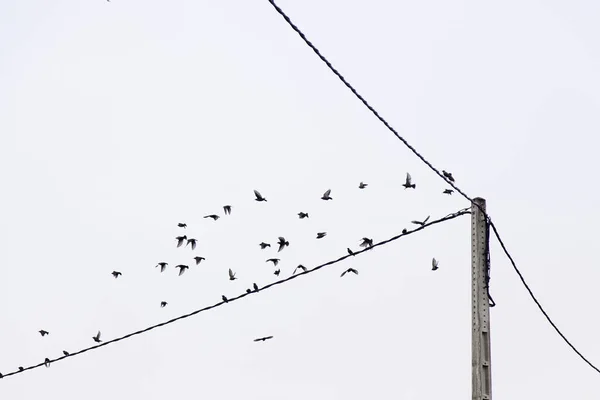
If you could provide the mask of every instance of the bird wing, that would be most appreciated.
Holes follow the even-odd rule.
[[[101,336],[101,332],[99,330],[96,336],[97,339],[99,340]]]
[[[285,243],[281,242],[279,242],[279,246],[278,251],[279,252],[285,247]]]
[[[232,278],[234,277],[234,274],[231,268],[230,268],[228,272],[229,272],[229,277]]]
[[[195,240],[191,243],[192,247],[192,249],[193,251],[196,247],[196,241]]]
[[[341,277],[343,277],[348,271],[347,270],[343,272],[340,276]]]
[[[331,189],[329,189],[324,193],[323,197],[329,197],[331,192]]]
[[[254,190],[254,193],[257,199],[261,199],[263,198],[261,194],[256,190]]]
[[[432,260],[432,265],[433,267],[437,267],[438,266],[438,262],[434,257]]]
[[[357,270],[356,269],[352,269],[352,268],[349,270],[357,275],[359,274]]]
[[[417,225],[423,225],[423,223],[419,221],[414,220],[410,222]]]

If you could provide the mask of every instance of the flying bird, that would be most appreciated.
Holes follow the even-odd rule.
[[[63,350],[63,351],[64,356],[68,356],[71,354],[69,353],[68,352]]]
[[[274,275],[279,276],[280,273],[280,269],[278,269],[274,271]]]
[[[309,214],[307,213],[302,212],[298,213],[299,218],[301,219],[308,218],[309,216]]]
[[[185,223],[178,223],[177,226],[183,228],[187,228],[187,224]]]
[[[205,260],[205,257],[197,256],[195,257],[194,258],[195,262],[196,260],[196,265],[198,265],[201,261]]]
[[[448,172],[444,170],[442,172],[443,176],[447,178],[449,181],[454,182],[455,182],[454,177],[453,179],[452,173]]]
[[[356,254],[349,248],[347,248],[347,251],[349,255],[353,256]]]
[[[162,308],[163,308],[169,304],[165,301],[161,301],[160,306]]]
[[[279,244],[278,252],[282,251],[283,248],[287,246],[289,246],[289,241],[286,241],[284,237],[279,237],[278,246]]]
[[[122,273],[117,271],[113,271],[111,274],[113,275],[115,279],[122,275]]]
[[[155,267],[155,268],[160,266],[160,272],[164,272],[164,271],[168,265],[169,264],[165,262],[162,262],[158,263]]]
[[[225,215],[230,215],[231,213],[232,206],[230,205],[227,205],[223,206],[223,207]]]
[[[424,226],[426,224],[430,217],[429,215],[425,220],[421,221],[418,221],[416,220],[410,222],[417,225]]]
[[[412,188],[415,189],[417,185],[412,183],[412,179],[410,173],[407,173],[405,183],[401,186],[404,186],[406,190],[408,188]]]
[[[228,300],[226,296],[222,295],[222,300],[226,303],[228,303]]]
[[[43,338],[44,336],[49,334],[49,332],[45,330],[40,330],[39,333],[40,333]]]
[[[175,266],[175,268],[180,268],[180,270],[178,276],[181,276],[185,271],[186,270],[190,267],[186,265],[181,265],[183,264]]]
[[[304,266],[300,264],[300,265],[297,266],[294,271],[293,274],[295,274],[298,269],[300,269],[304,271],[305,273],[307,270],[305,266],[304,268]]]
[[[235,273],[232,271],[231,267],[228,272],[229,272],[229,280],[233,281],[234,280],[238,278],[235,277]]]
[[[364,237],[361,242],[360,247],[368,248],[373,246],[373,239],[372,239],[365,237]]]
[[[318,232],[316,238],[319,239],[320,239],[326,236],[328,234],[325,232]]]
[[[177,242],[178,240],[177,247],[180,247],[183,243],[183,242],[187,240],[187,236],[185,235],[181,236],[176,237]]]
[[[446,189],[443,192],[443,194],[453,195],[451,194],[455,191],[451,189]]]
[[[197,240],[198,239],[191,238],[189,239],[187,239],[186,248],[188,244],[191,244],[191,247],[193,251],[196,248]]]
[[[273,336],[265,336],[267,337],[263,337],[255,339],[254,338],[254,342],[265,341],[273,338]]]
[[[348,268],[347,270],[342,273],[340,277],[342,277],[347,273],[351,272],[357,275],[358,275],[358,271],[356,269],[352,268]]]
[[[271,245],[267,243],[263,242],[262,242],[258,245],[262,248],[260,249],[265,249],[267,247],[271,247]]]
[[[253,283],[253,288],[256,293],[257,291],[258,293],[259,289],[256,283]]]
[[[274,266],[277,266],[280,260],[281,259],[276,258],[272,258],[265,261],[268,262],[273,262]]]
[[[434,257],[432,260],[432,270],[434,271],[438,269],[438,262]]]
[[[48,369],[50,366],[50,360],[49,358],[45,358],[44,364]]]
[[[260,202],[264,201],[265,202],[268,200],[262,196],[257,190],[254,190],[255,198],[256,196],[255,200]]]
[[[215,221],[219,219],[220,217],[218,215],[212,214],[211,215],[207,215],[203,217],[206,218],[211,218]]]
[[[100,340],[101,334],[101,333],[102,332],[98,331],[97,335],[92,337],[94,341],[98,343],[103,342]]]
[[[323,200],[332,200],[331,196],[330,198],[331,189],[328,189],[323,195],[321,198]]]
[[[359,189],[363,189],[367,187],[368,185],[368,184],[361,182],[360,181],[359,188]]]

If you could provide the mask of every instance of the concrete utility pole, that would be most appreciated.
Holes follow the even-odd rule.
[[[472,237],[472,400],[491,400],[491,365],[489,303],[487,284],[488,284],[488,227],[484,212],[486,208],[486,201],[482,198],[475,198],[471,207]]]

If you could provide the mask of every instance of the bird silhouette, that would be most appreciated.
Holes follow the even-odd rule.
[[[258,293],[259,289],[256,283],[253,283],[253,288],[256,293],[257,291]]]
[[[98,343],[103,342],[100,340],[101,334],[100,330],[99,332],[98,330],[97,335],[92,337],[94,341]]]
[[[68,356],[66,357],[70,356],[70,353],[64,350],[63,351],[64,356]]]
[[[347,248],[347,251],[349,255],[353,256],[356,254],[349,248]]]
[[[352,268],[348,268],[347,270],[342,273],[340,277],[342,277],[347,273],[351,272],[357,275],[358,275],[358,271],[356,269]]]
[[[273,262],[274,266],[277,266],[280,260],[281,259],[276,258],[272,258],[265,261],[268,262]]]
[[[365,237],[364,237],[361,242],[360,247],[369,248],[373,246],[373,239]]]
[[[257,190],[254,190],[255,198],[256,196],[255,200],[260,202],[264,201],[265,202],[268,200],[262,196]]]
[[[183,264],[175,266],[175,268],[180,268],[180,270],[178,276],[180,276],[190,267],[187,265],[181,265]]]
[[[443,176],[447,178],[449,181],[454,182],[455,182],[454,177],[453,179],[452,173],[448,172],[444,170],[442,170],[442,172]]]
[[[180,247],[183,243],[183,242],[187,240],[187,236],[185,235],[181,236],[176,237],[177,242],[177,247]]]
[[[187,224],[185,223],[178,223],[177,226],[183,228],[187,228]]]
[[[207,215],[203,217],[206,218],[211,218],[215,221],[219,219],[220,217],[218,215],[212,214],[211,215]]]
[[[44,364],[48,369],[50,366],[50,360],[49,358],[45,358]]]
[[[49,332],[45,330],[40,330],[39,332],[43,338],[45,335],[49,335]]]
[[[19,371],[24,371],[24,369],[21,365],[19,368],[18,366]]]
[[[307,213],[302,212],[298,213],[299,218],[301,219],[308,218],[309,216],[309,214]]]
[[[331,196],[330,198],[331,189],[328,189],[323,195],[321,198],[323,200],[332,200]]]
[[[359,188],[359,189],[363,189],[367,187],[368,185],[368,184],[361,182],[360,181]]]
[[[194,259],[196,261],[196,265],[198,265],[201,261],[205,260],[205,258],[200,256],[195,256]]]
[[[226,296],[224,295],[222,295],[222,300],[226,303],[228,303],[228,300]]]
[[[278,269],[274,271],[274,275],[279,276],[280,273],[280,269]]]
[[[304,266],[300,264],[300,265],[297,266],[294,271],[293,274],[295,274],[298,269],[300,269],[304,271],[305,273],[307,270],[305,266],[304,268]]]
[[[325,232],[318,232],[316,238],[319,239],[320,239],[326,236],[328,234]]]
[[[446,189],[443,192],[443,194],[453,195],[451,194],[455,191],[451,189]]]
[[[412,179],[410,173],[407,173],[405,183],[401,186],[404,186],[406,190],[408,188],[412,188],[415,189],[417,185],[412,183]]]
[[[122,275],[122,273],[117,271],[113,271],[111,274],[113,275],[115,279]]]
[[[161,301],[160,306],[162,308],[163,308],[169,304],[165,301]]]
[[[432,270],[434,271],[438,269],[438,262],[434,257],[432,260]]]
[[[225,215],[230,215],[231,213],[232,206],[230,205],[227,205],[223,206],[223,207]]]
[[[273,338],[273,336],[265,336],[267,337],[263,337],[254,339],[254,342],[265,341]]]
[[[238,278],[235,277],[235,273],[232,271],[231,267],[228,272],[229,272],[229,280],[233,281],[234,280]]]
[[[286,241],[284,237],[279,237],[278,246],[279,244],[278,252],[282,251],[283,248],[287,246],[289,246],[289,241]]]
[[[193,251],[196,247],[197,243],[197,239],[191,238],[189,239],[187,239],[186,248],[188,244],[191,244],[191,247]]]
[[[271,247],[271,245],[267,243],[263,242],[262,242],[258,245],[262,248],[260,249],[265,249],[267,247]]]
[[[408,232],[406,228],[402,229],[402,234],[407,234]]]
[[[425,220],[422,221],[414,220],[410,222],[417,225],[424,226],[426,224],[430,217],[429,215]]]
[[[252,293],[252,290],[250,289],[246,289],[246,293]]]
[[[156,266],[155,268],[160,266],[160,272],[164,272],[164,271],[168,265],[168,263],[164,262],[159,262]]]

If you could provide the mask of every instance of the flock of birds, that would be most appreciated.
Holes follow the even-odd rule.
[[[190,246],[192,250],[195,250],[197,245],[197,239],[193,238],[188,238],[186,234],[175,237],[177,248],[181,247],[185,242],[185,247]],[[411,174],[407,172],[405,182],[401,185],[406,189],[416,189],[416,184],[413,184]],[[277,252],[280,252],[290,245],[289,241],[283,237],[279,237],[277,242],[278,248]],[[363,248],[369,248],[375,245],[372,238],[363,237],[359,246]],[[258,191],[254,189],[255,201],[260,202],[267,202],[267,199]],[[322,195],[321,199],[325,201],[333,200],[330,188]],[[179,271],[179,277],[190,267],[188,265],[180,264],[175,266]],[[349,273],[359,275],[359,271],[353,268],[348,268],[339,276],[342,277]],[[416,225],[423,226],[429,221],[430,215],[421,221],[417,220],[410,221]],[[160,273],[164,272],[168,266],[168,262],[160,262],[155,266],[160,268]],[[253,342],[263,342],[274,338],[272,335],[254,339]],[[271,262],[275,268],[280,263],[280,258],[270,258],[265,262]],[[230,215],[232,210],[232,205],[226,205],[222,207],[225,215]],[[229,279],[232,281],[237,279],[234,271],[230,267],[228,271]],[[97,334],[91,337],[94,342],[101,343],[101,330]],[[442,171],[443,175],[452,182],[455,182],[452,174],[446,171]],[[196,266],[206,259],[201,256],[193,256]],[[255,292],[261,290],[255,282],[252,289],[246,289],[246,293]],[[293,275],[299,270],[306,272],[307,268],[300,264],[294,269]],[[434,257],[432,260],[432,271],[438,270],[438,262]],[[261,242],[259,245],[262,250],[271,247],[271,243]],[[299,219],[309,218],[309,214],[304,212],[298,212]],[[203,216],[217,221],[221,216],[214,214]],[[325,232],[318,232],[315,238],[320,239],[324,238],[328,234]],[[110,274],[116,279],[122,276],[122,272],[114,271]],[[47,330],[42,329],[38,333],[43,337],[50,334]],[[361,181],[358,186],[359,189],[364,189],[369,185]],[[176,225],[183,229],[188,228],[186,223],[181,222]],[[441,193],[449,195],[453,193],[453,189],[446,189]],[[49,358],[46,358],[44,363],[46,367],[49,367],[51,362]],[[273,275],[280,276],[281,270],[276,268]],[[354,256],[356,254],[349,248],[347,248],[348,255]],[[160,307],[163,308],[169,304],[165,301],[161,301]],[[229,301],[227,297],[223,295],[222,300],[226,303]],[[69,352],[63,350],[64,356],[70,356]],[[407,233],[407,229],[403,229],[401,233]],[[24,370],[24,367],[19,367],[20,372]],[[0,378],[4,377],[0,372]]]

